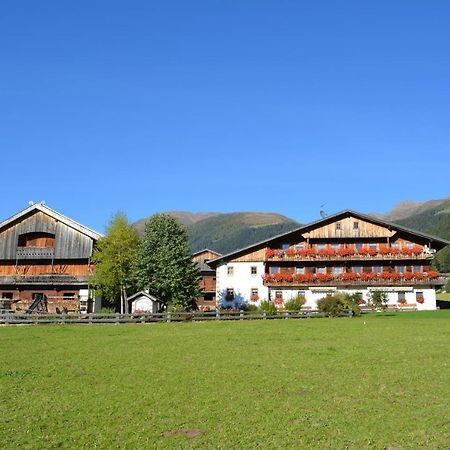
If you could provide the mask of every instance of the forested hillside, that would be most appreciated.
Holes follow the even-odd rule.
[[[430,234],[439,237],[450,240],[450,199],[448,199],[436,206],[418,214],[413,215],[404,219],[395,221],[399,224],[415,230]],[[438,270],[449,272],[450,270],[450,246],[448,246],[440,251],[437,256],[436,263]]]

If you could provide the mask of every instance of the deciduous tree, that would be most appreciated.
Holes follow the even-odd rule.
[[[146,223],[144,236],[139,246],[134,272],[137,285],[141,289],[149,289],[150,293],[158,297],[170,305],[177,305],[187,310],[195,308],[197,299],[200,294],[199,289],[199,283],[200,275],[196,265],[190,254],[186,231],[173,216],[165,214],[156,214]]]
[[[119,305],[120,311],[124,313],[128,312],[128,306],[126,303],[127,291],[131,291],[134,287],[133,284],[132,269],[136,257],[139,240],[136,230],[129,224],[126,215],[119,212],[112,219],[107,229],[105,236],[98,240],[92,259],[95,266],[95,273],[93,277],[93,282],[96,288],[105,300],[114,305]]]

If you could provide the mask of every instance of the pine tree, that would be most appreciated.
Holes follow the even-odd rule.
[[[95,274],[92,281],[94,285],[104,299],[109,303],[113,305],[119,305],[122,313],[128,312],[128,306],[126,303],[127,291],[131,292],[134,288],[133,284],[132,269],[136,256],[139,240],[136,230],[129,223],[124,213],[117,213],[112,219],[107,229],[105,236],[98,240],[92,259],[95,266]]]
[[[200,294],[199,289],[200,274],[190,254],[186,231],[175,218],[166,214],[156,214],[146,223],[144,237],[140,244],[134,272],[137,285],[139,289],[148,289],[150,293],[164,301],[169,305],[176,305],[186,310],[195,309],[197,299]]]

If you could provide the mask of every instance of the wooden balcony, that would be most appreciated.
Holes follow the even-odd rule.
[[[354,254],[343,256],[338,254],[332,255],[324,255],[316,254],[312,256],[306,256],[297,254],[290,256],[286,255],[269,257],[264,258],[266,262],[277,262],[290,261],[295,262],[338,261],[381,261],[404,260],[431,260],[435,257],[433,253],[423,252],[419,254],[405,254],[401,253],[395,254],[384,254],[378,253],[374,255],[366,255]]]
[[[365,287],[376,286],[380,287],[389,286],[444,286],[447,278],[444,276],[440,276],[436,278],[430,279],[426,277],[422,279],[413,279],[405,280],[401,279],[397,280],[392,280],[380,278],[372,280],[362,280],[358,278],[354,280],[343,280],[339,278],[335,278],[331,280],[323,281],[315,279],[311,281],[300,281],[294,280],[290,282],[284,281],[277,282],[275,281],[264,281],[263,284],[268,287],[276,288],[305,287],[347,287]]]
[[[88,283],[88,276],[76,276],[64,274],[44,274],[42,275],[18,275],[0,276],[0,285],[78,285],[82,284],[84,285]]]
[[[16,258],[19,259],[52,259],[54,256],[54,248],[50,247],[17,247]]]

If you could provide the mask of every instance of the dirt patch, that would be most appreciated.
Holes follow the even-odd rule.
[[[203,433],[200,429],[186,428],[182,428],[180,429],[171,431],[167,431],[163,433],[164,438],[165,437],[170,437],[185,436],[192,439],[203,435]]]

